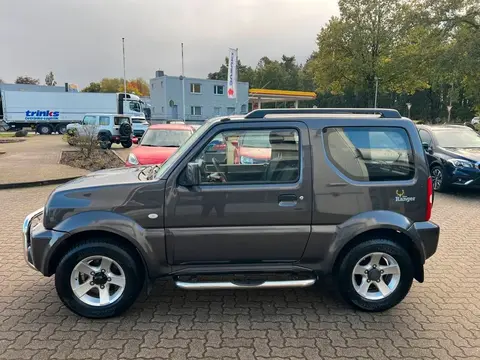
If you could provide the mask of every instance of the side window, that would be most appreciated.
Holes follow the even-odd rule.
[[[202,175],[202,183],[206,184],[219,183],[238,184],[281,183],[294,183],[299,180],[300,160],[300,148],[298,131],[294,129],[272,129],[270,130],[239,130],[222,132],[213,137],[203,149],[192,161],[200,164]]]
[[[129,101],[129,106],[130,110],[132,110],[136,112],[140,112],[141,111],[140,104],[137,102],[131,101],[130,103]]]
[[[102,126],[109,126],[110,124],[110,117],[108,116],[100,116],[99,119],[99,125]]]
[[[412,149],[408,135],[404,129],[389,127],[347,127],[343,128],[327,128],[324,133],[324,140],[328,157],[335,167],[348,177],[357,181],[393,181],[408,180],[414,177],[415,169]]]
[[[432,139],[430,135],[427,131],[421,129],[420,131],[419,129],[419,133],[422,143],[426,143],[430,145],[432,144]]]
[[[120,125],[126,122],[129,123],[129,118],[127,117],[115,117],[114,120],[114,124],[116,125]]]
[[[96,116],[88,116],[88,115],[84,117],[82,123],[84,125],[95,125],[96,121]]]

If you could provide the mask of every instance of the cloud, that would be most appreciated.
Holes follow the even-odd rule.
[[[282,54],[294,55],[303,62],[315,48],[316,35],[331,16],[339,13],[336,0],[101,0],[0,0],[0,23],[3,29],[0,33],[1,54],[0,59],[0,78],[11,82],[19,75],[28,75],[39,78],[42,83],[47,72],[53,70],[59,83],[66,82],[78,83],[82,87],[103,77],[123,77],[121,38],[125,36],[127,78],[137,77],[152,78],[156,69],[163,69],[167,74],[176,75],[181,72],[180,43],[185,43],[185,71],[187,76],[204,77],[210,72],[217,70],[227,53],[228,47],[238,47],[241,61],[254,67],[262,55],[280,59]]]

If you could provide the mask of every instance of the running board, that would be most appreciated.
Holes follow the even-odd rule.
[[[305,279],[303,280],[272,281],[254,282],[249,283],[233,282],[190,282],[176,281],[175,284],[180,288],[188,290],[208,290],[231,289],[254,289],[277,288],[287,288],[298,287],[296,288],[312,286],[316,281],[316,279]]]

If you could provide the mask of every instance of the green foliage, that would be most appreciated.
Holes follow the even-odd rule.
[[[99,82],[92,82],[86,87],[81,92],[96,92],[111,93],[124,92],[124,84],[123,79],[117,78],[104,78]],[[127,80],[127,92],[135,94],[141,96],[150,96],[150,91],[148,83],[142,78],[136,78],[138,79]]]
[[[40,79],[35,79],[29,76],[18,76],[15,81],[15,84],[25,84],[38,85],[40,81],[38,80]]]
[[[82,92],[101,92],[101,84],[97,82],[91,82],[88,86],[83,89]]]

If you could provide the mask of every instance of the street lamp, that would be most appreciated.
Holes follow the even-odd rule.
[[[411,113],[410,109],[411,111],[412,104],[410,103],[406,103],[408,110],[408,118],[412,117],[411,116],[410,113]]]

